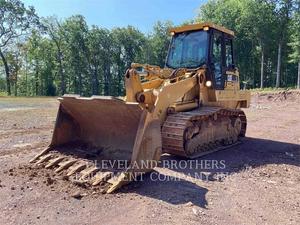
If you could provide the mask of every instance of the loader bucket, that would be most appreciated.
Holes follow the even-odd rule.
[[[160,121],[152,118],[150,114],[137,103],[129,103],[114,97],[93,96],[90,98],[85,98],[75,95],[65,95],[59,99],[60,103],[52,139],[50,146],[30,161],[36,164],[44,164],[46,168],[52,167],[56,167],[56,172],[61,172],[67,170],[65,174],[69,176],[80,173],[79,180],[83,181],[88,175],[92,178],[89,183],[93,185],[103,183],[105,180],[108,185],[105,191],[109,193],[123,185],[130,182],[136,171],[141,172],[149,172],[155,165],[148,166],[141,169],[132,167],[132,161],[140,163],[144,160],[158,160],[161,153]],[[105,160],[111,166],[108,168],[98,168],[99,164]],[[96,162],[98,165],[83,165],[91,161]],[[120,169],[118,162],[121,162],[126,165]]]
[[[104,150],[118,150],[129,154],[129,160],[134,143],[139,122],[142,112],[141,107],[136,103],[127,103],[120,99],[112,97],[106,97],[96,96],[89,98],[85,98],[70,96],[65,96],[59,100],[60,102],[60,106],[51,144],[51,146],[58,146],[69,143],[81,143],[91,147],[97,147]]]

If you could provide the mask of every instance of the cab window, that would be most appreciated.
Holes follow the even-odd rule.
[[[232,40],[227,38],[225,40],[225,55],[226,59],[225,57],[226,68],[230,68],[234,65],[233,58]]]
[[[211,56],[212,64],[212,69],[215,81],[215,87],[218,89],[222,88],[223,84],[222,71],[222,34],[219,32],[214,32],[212,40],[212,49]]]

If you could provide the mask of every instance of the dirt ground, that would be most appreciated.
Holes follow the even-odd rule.
[[[253,93],[251,108],[245,110],[248,120],[247,136],[242,143],[231,148],[205,156],[194,161],[199,164],[213,161],[225,164],[222,168],[209,168],[205,170],[190,168],[157,168],[155,174],[145,176],[143,182],[134,182],[114,194],[101,194],[96,191],[92,192],[83,188],[77,187],[62,179],[53,180],[49,183],[46,176],[36,176],[25,169],[29,160],[49,143],[55,120],[58,104],[55,98],[0,98],[0,224],[6,225],[11,224],[129,224],[293,224],[300,224],[300,92],[292,91],[274,93]],[[182,159],[164,154],[163,160],[169,162],[174,161],[178,164]],[[79,199],[71,196],[78,191],[85,196]],[[196,176],[200,172],[206,176]]]

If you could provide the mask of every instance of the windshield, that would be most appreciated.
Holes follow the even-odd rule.
[[[202,65],[206,62],[207,55],[208,39],[208,33],[205,31],[195,31],[193,32],[188,32],[175,34],[172,40],[166,64],[166,66],[174,69],[183,67],[188,68],[194,68],[198,67]]]

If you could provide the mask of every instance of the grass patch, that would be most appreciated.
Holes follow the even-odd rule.
[[[8,96],[7,95],[7,93],[5,92],[0,91],[0,97]]]

